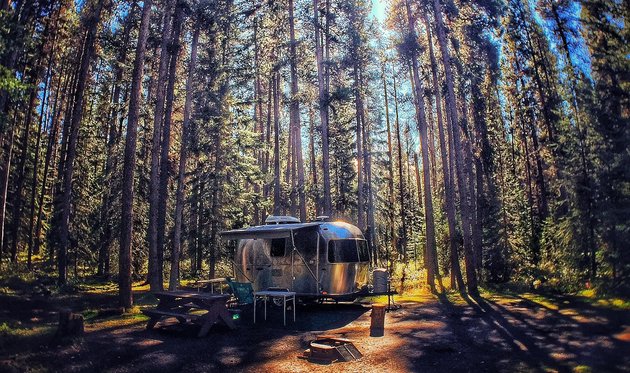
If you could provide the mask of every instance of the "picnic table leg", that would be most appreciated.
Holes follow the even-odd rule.
[[[207,313],[203,315],[202,319],[203,321],[202,326],[199,332],[198,337],[203,337],[208,334],[209,330],[216,322],[220,321],[224,323],[227,327],[231,329],[235,329],[236,327],[224,303],[216,303],[209,307]]]
[[[236,329],[236,325],[235,325],[230,313],[226,311],[223,311],[218,315],[220,320],[229,328],[232,329]]]
[[[213,320],[207,319],[202,325],[202,326],[198,334],[198,337],[203,337],[207,335],[214,322]]]

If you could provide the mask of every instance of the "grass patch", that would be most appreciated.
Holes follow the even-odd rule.
[[[15,349],[20,346],[27,345],[38,345],[44,343],[45,340],[50,338],[54,333],[55,327],[46,325],[44,326],[24,327],[14,324],[3,322],[0,326],[0,351],[10,348]]]
[[[600,294],[596,288],[586,289],[579,291],[576,295],[580,297],[584,301],[596,306],[607,308],[617,309],[622,310],[630,310],[630,299],[626,299],[619,297],[613,297],[607,296]]]
[[[519,295],[521,296],[521,297],[528,300],[532,302],[540,305],[548,309],[556,311],[560,309],[559,308],[557,304],[556,304],[548,298],[540,294],[528,293],[524,293]]]
[[[584,365],[579,365],[575,367],[572,370],[573,373],[591,373],[592,371],[591,367]]]

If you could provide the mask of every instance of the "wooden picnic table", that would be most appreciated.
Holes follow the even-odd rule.
[[[201,289],[208,290],[204,292],[216,293],[215,288],[218,284],[218,289],[220,294],[223,294],[223,289],[225,285],[227,285],[227,278],[212,278],[214,279],[202,280],[196,280],[194,284],[197,288],[198,293]]]
[[[162,318],[175,318],[181,323],[192,322],[201,325],[198,336],[202,337],[206,335],[211,327],[217,322],[221,322],[231,329],[236,329],[230,313],[227,308],[226,304],[230,296],[226,294],[219,294],[201,293],[190,291],[163,291],[152,293],[160,301],[155,309],[143,310],[142,312],[150,317],[150,319],[147,325],[147,329],[152,329]],[[199,310],[207,311],[204,313],[190,313]]]

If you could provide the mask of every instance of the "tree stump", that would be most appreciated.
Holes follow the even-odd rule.
[[[384,335],[385,304],[377,303],[372,305],[371,319],[370,332],[370,336],[375,337],[380,337]]]
[[[72,313],[72,311],[68,309],[64,309],[59,311],[59,325],[55,336],[59,338],[75,336],[82,335],[84,331],[84,320],[83,315],[79,314]]]

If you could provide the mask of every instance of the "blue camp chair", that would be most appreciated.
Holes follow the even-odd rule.
[[[240,282],[232,281],[229,277],[226,281],[230,288],[233,295],[234,299],[231,303],[232,306],[236,306],[253,305],[254,301],[254,293],[252,285],[250,282]]]

